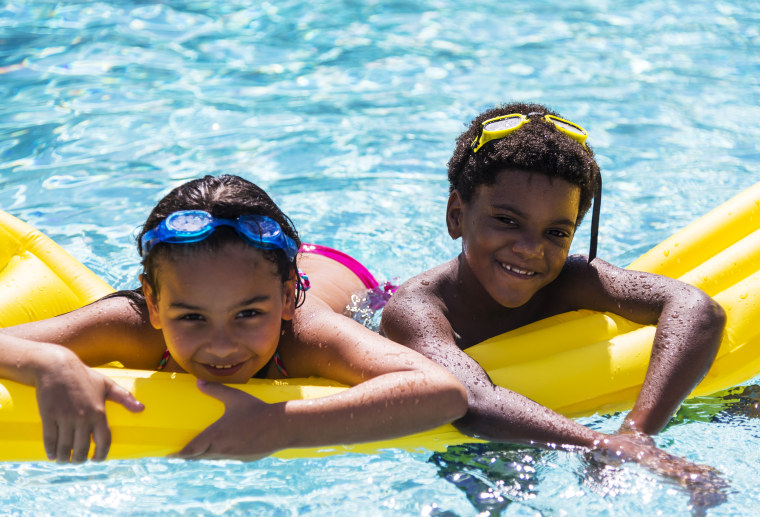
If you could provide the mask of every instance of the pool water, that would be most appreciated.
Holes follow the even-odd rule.
[[[512,99],[542,102],[588,129],[605,178],[599,256],[622,266],[688,223],[759,180],[760,157],[760,3],[745,1],[609,1],[459,2],[452,0],[354,0],[255,2],[250,0],[65,2],[9,0],[0,6],[0,207],[38,227],[116,288],[134,288],[139,265],[133,237],[155,202],[172,187],[202,174],[237,173],[262,185],[291,216],[305,239],[345,250],[365,262],[381,278],[403,280],[457,254],[457,244],[446,235],[443,214],[447,196],[446,165],[456,137],[481,109]],[[203,462],[151,459],[71,466],[42,463],[0,465],[0,505],[4,514],[109,515],[538,515],[689,515],[694,509],[682,488],[632,465],[598,477],[581,454],[490,444],[440,455],[392,450],[370,456],[350,454],[320,459]],[[705,510],[709,515],[750,515],[760,503],[756,466],[760,461],[760,423],[754,409],[756,379],[735,393],[690,401],[656,441],[667,451],[719,469],[729,484],[724,504]],[[623,415],[595,416],[580,421],[602,431],[615,431]],[[578,253],[588,249],[588,220],[573,245]]]

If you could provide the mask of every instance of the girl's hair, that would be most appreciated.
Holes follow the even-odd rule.
[[[560,132],[555,126],[541,117],[533,116],[530,121],[506,137],[488,142],[474,154],[471,143],[480,136],[482,122],[495,117],[516,113],[527,115],[531,113],[549,114],[562,118],[560,115],[539,104],[512,103],[485,111],[476,117],[465,132],[458,137],[455,150],[448,164],[448,175],[451,191],[457,190],[464,201],[468,203],[479,185],[494,185],[498,173],[509,168],[544,174],[548,176],[561,178],[580,188],[580,206],[576,224],[578,226],[591,205],[596,188],[600,169],[593,156],[593,151]]]
[[[218,218],[235,219],[243,214],[268,216],[279,224],[283,232],[293,240],[300,249],[301,242],[292,222],[281,210],[265,191],[253,183],[235,175],[214,176],[208,175],[202,178],[189,181],[175,188],[159,201],[150,214],[137,238],[138,251],[142,255],[141,238],[149,231],[156,227],[172,213],[184,210],[203,210]],[[226,227],[218,227],[210,236],[200,242],[179,244],[157,243],[142,260],[143,274],[150,287],[157,293],[159,288],[156,276],[157,258],[173,259],[188,253],[195,253],[202,250],[218,250],[223,244],[241,239],[233,229]],[[284,283],[295,272],[297,286],[296,307],[300,306],[305,298],[305,292],[297,268],[296,258],[289,260],[283,250],[277,249],[268,250],[261,249],[262,254],[277,266],[278,273]],[[113,293],[117,295],[125,295],[135,302],[140,302],[142,297],[140,291]]]

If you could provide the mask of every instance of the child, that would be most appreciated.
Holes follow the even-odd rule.
[[[88,367],[119,360],[127,368],[188,372],[198,377],[200,390],[223,401],[227,409],[223,417],[200,434],[178,454],[187,457],[255,459],[283,448],[352,443],[396,437],[439,425],[465,414],[466,393],[452,375],[414,351],[385,339],[341,314],[355,292],[378,284],[360,263],[339,252],[317,245],[301,245],[293,225],[263,190],[238,176],[206,177],[175,188],[154,207],[137,240],[142,259],[141,290],[116,293],[66,315],[0,330],[0,375],[36,387],[47,456],[62,462],[86,460],[91,439],[95,443],[94,460],[104,460],[111,442],[104,411],[104,400],[112,400],[135,412],[143,406],[107,377]],[[314,400],[267,404],[240,391],[216,383],[243,383],[252,377],[273,378],[321,376],[354,386],[339,394]]]
[[[449,166],[450,195],[445,216],[451,238],[463,238],[461,255],[405,282],[383,310],[381,332],[447,367],[467,387],[469,402],[468,413],[454,424],[463,432],[485,439],[547,446],[558,445],[580,446],[611,454],[615,457],[659,464],[664,460],[649,436],[661,430],[682,401],[706,373],[716,353],[726,319],[720,306],[698,289],[669,278],[621,269],[601,260],[568,255],[574,233],[591,204],[600,174],[591,149],[585,144],[586,131],[538,104],[511,104],[481,113],[458,139]],[[493,384],[481,366],[462,351],[486,339],[546,317],[579,309],[614,312],[641,324],[658,324],[647,375],[638,399],[616,435],[607,436],[583,426],[517,393]]]

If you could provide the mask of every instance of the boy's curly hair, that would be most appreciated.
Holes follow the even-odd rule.
[[[576,225],[580,224],[583,217],[590,207],[596,190],[600,169],[594,158],[593,151],[567,136],[541,117],[533,116],[528,123],[506,137],[488,142],[479,149],[477,153],[473,153],[471,143],[481,134],[481,125],[485,120],[504,115],[519,113],[526,115],[533,113],[549,114],[562,118],[559,114],[540,104],[524,103],[511,103],[487,110],[476,117],[465,132],[458,137],[455,150],[448,164],[448,175],[451,191],[457,190],[464,201],[469,202],[478,185],[494,185],[498,172],[510,168],[544,174],[550,177],[558,177],[580,187],[580,206]]]

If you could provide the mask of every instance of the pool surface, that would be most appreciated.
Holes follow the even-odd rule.
[[[365,262],[380,278],[404,280],[457,254],[457,244],[445,234],[446,165],[457,134],[483,108],[509,100],[540,101],[588,129],[605,180],[598,256],[623,267],[686,224],[760,180],[760,3],[745,1],[540,1],[520,3],[491,0],[469,3],[446,0],[254,2],[250,0],[65,2],[11,1],[0,4],[0,207],[39,228],[116,288],[136,288],[139,268],[133,237],[155,202],[174,186],[202,174],[237,173],[263,186],[293,219],[304,239],[344,250]],[[266,459],[253,463],[151,459],[70,466],[43,463],[0,464],[0,506],[3,514],[108,515],[457,515],[688,515],[695,511],[683,489],[632,465],[600,475],[579,454],[490,444],[436,455],[398,451],[297,460]],[[723,504],[703,510],[709,515],[751,515],[760,504],[760,422],[755,404],[760,398],[754,379],[732,393],[690,401],[656,440],[667,451],[719,469],[729,484]],[[602,431],[615,431],[623,415],[593,416],[581,421]],[[575,239],[574,252],[587,252],[589,217]]]

